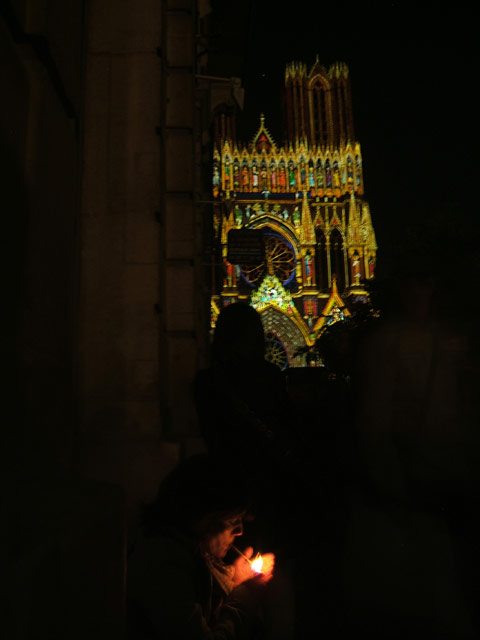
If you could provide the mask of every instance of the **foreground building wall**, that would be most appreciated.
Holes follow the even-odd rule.
[[[198,34],[204,29],[208,8],[189,0],[161,3],[149,0],[139,3],[88,3],[85,72],[84,163],[82,189],[81,271],[79,329],[79,390],[81,397],[79,467],[87,476],[124,485],[128,507],[133,515],[139,502],[153,498],[160,478],[183,455],[188,455],[203,446],[198,434],[191,389],[196,370],[205,364],[208,348],[209,297],[205,282],[204,237],[210,197],[205,182],[204,158],[208,156],[210,115],[217,94],[228,95],[233,91],[232,83],[209,77],[197,61]]]
[[[46,3],[19,1],[2,3],[0,15],[1,85],[0,128],[1,143],[3,236],[4,318],[2,356],[6,385],[2,430],[4,485],[4,548],[7,562],[2,573],[2,592],[6,600],[2,628],[6,638],[47,638],[118,637],[123,627],[122,611],[125,537],[123,492],[120,487],[95,481],[75,472],[78,449],[78,408],[81,403],[77,385],[80,195],[82,148],[84,2]]]
[[[199,93],[196,80],[195,39],[203,13],[194,1],[81,1],[57,3],[14,0],[1,4],[0,29],[2,102],[0,108],[5,243],[3,361],[8,382],[6,392],[9,420],[3,428],[8,494],[6,504],[8,566],[2,577],[9,600],[8,638],[123,638],[127,527],[137,520],[139,502],[152,498],[162,477],[180,457],[199,448],[190,388],[196,369],[205,362],[208,336],[208,299],[201,256],[205,197],[201,189],[200,161],[209,142],[202,130],[209,127],[208,81]]]
[[[81,276],[79,327],[79,392],[81,397],[79,466],[84,474],[128,486],[142,484],[141,474],[156,474],[165,464],[161,442],[162,409],[158,399],[166,353],[164,344],[160,360],[161,315],[159,311],[164,289],[160,271],[164,242],[157,216],[161,198],[161,172],[164,166],[157,129],[162,115],[162,64],[157,52],[162,36],[162,4],[157,2],[145,2],[140,5],[92,2],[88,5],[85,68],[84,164],[82,185]]]

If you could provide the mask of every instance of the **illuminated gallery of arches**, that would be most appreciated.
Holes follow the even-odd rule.
[[[222,273],[213,286],[211,305],[212,329],[222,307],[237,302],[249,303],[260,313],[267,340],[267,358],[282,368],[306,366],[305,355],[295,355],[313,344],[329,324],[343,320],[349,313],[348,304],[368,295],[363,282],[374,277],[377,246],[368,203],[365,199],[361,150],[354,134],[349,71],[344,63],[336,63],[327,69],[317,60],[309,72],[303,63],[289,63],[285,72],[286,140],[280,147],[270,134],[263,116],[251,141],[246,144],[235,139],[230,132],[235,130],[222,115],[218,121],[213,160],[214,231],[219,254],[222,258]],[[262,256],[239,264],[229,262],[229,238],[238,230],[256,230],[263,242]]]

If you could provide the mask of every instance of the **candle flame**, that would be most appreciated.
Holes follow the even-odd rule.
[[[262,557],[258,552],[256,556],[251,562],[251,566],[252,570],[256,573],[262,573],[263,565],[263,559]]]

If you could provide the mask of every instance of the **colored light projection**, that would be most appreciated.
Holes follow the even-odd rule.
[[[270,305],[277,307],[287,314],[293,314],[296,310],[291,294],[283,287],[279,279],[274,275],[267,275],[262,281],[261,286],[252,294],[250,303],[257,311],[261,311]]]
[[[312,345],[329,324],[340,321],[349,315],[349,300],[367,293],[363,282],[374,277],[377,246],[368,203],[364,196],[363,168],[360,144],[354,138],[349,72],[345,64],[337,63],[326,70],[317,60],[309,72],[303,63],[293,63],[287,66],[285,78],[287,140],[279,147],[266,127],[264,115],[260,116],[260,125],[251,142],[245,145],[230,137],[217,138],[213,154],[213,225],[223,271],[212,280],[212,328],[221,307],[236,302],[247,302],[259,311],[272,350],[270,359],[283,368],[305,366],[305,357],[293,355],[300,348]],[[231,265],[227,260],[228,232],[233,229],[260,229],[264,235],[265,257],[254,264]]]

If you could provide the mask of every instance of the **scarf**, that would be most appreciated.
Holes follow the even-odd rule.
[[[233,566],[225,565],[222,560],[215,557],[205,552],[203,555],[207,566],[214,578],[226,595],[230,594],[234,587],[234,581],[233,581],[235,570]]]

